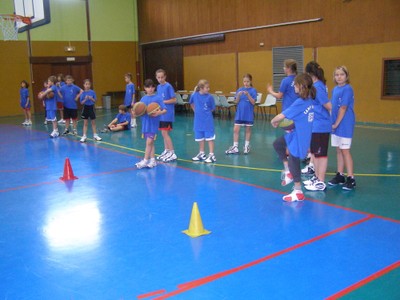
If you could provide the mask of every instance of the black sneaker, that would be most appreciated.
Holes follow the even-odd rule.
[[[347,179],[345,183],[342,188],[342,189],[347,190],[352,190],[354,189],[356,185],[356,181],[355,181],[354,177],[347,177]]]
[[[336,176],[329,181],[328,180],[328,184],[332,186],[336,186],[338,184],[344,184],[346,181],[345,176],[343,175],[338,172],[337,172]]]
[[[66,135],[69,134],[69,130],[68,129],[64,129],[66,130],[62,133],[62,135]]]

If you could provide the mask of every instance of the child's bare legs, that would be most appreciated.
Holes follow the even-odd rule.
[[[161,130],[162,136],[163,136],[164,144],[165,149],[170,151],[174,149],[171,137],[169,135],[169,131],[167,130]]]
[[[75,132],[77,129],[77,119],[72,119],[73,129]]]
[[[323,182],[325,181],[325,176],[327,168],[328,162],[328,157],[321,157],[315,158],[313,154],[312,157],[312,158],[315,170],[315,174],[318,179]]]
[[[132,108],[129,112],[131,115],[131,127],[137,127],[136,116],[134,114]]]
[[[58,131],[58,125],[57,121],[52,121],[53,129],[53,131]]]
[[[84,119],[83,133],[83,137],[84,135],[86,138],[87,134],[88,124],[88,119]]]
[[[154,140],[151,138],[147,138],[146,141],[146,146],[144,159],[147,160],[151,159],[149,158],[154,158],[155,153],[154,144]]]
[[[60,120],[64,120],[64,113],[63,109],[61,109],[59,110],[60,114]]]
[[[246,126],[245,140],[246,142],[250,142],[252,130],[251,126]]]
[[[214,154],[214,142],[215,141],[211,140],[209,141],[208,142],[209,152],[210,154]],[[204,142],[203,144],[203,152],[204,150]]]
[[[31,112],[28,108],[28,110],[25,110],[25,117],[28,122],[31,122]]]
[[[344,173],[344,168],[346,168],[348,177],[349,176],[354,176],[353,171],[353,160],[350,151],[350,149],[339,149],[339,146],[337,149],[337,161],[338,169],[337,171],[342,174]]]
[[[236,145],[237,146],[239,141],[240,127],[242,126],[238,125],[235,124],[234,126],[234,130],[233,139],[234,145]]]
[[[91,120],[92,129],[93,133],[93,135],[97,135],[96,126],[96,121],[95,120]]]
[[[124,130],[124,126],[118,125],[113,125],[109,126],[110,130],[114,132],[120,131]]]
[[[204,153],[205,146],[205,142],[206,141],[203,140],[199,141],[199,151],[200,153]]]

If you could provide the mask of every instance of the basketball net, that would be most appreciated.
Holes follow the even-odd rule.
[[[0,15],[0,26],[3,34],[3,38],[5,42],[6,41],[18,40],[18,24],[22,23],[31,24],[31,22],[30,18],[16,15]]]

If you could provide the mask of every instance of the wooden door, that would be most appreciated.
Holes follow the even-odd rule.
[[[183,80],[183,46],[169,46],[171,47],[149,48],[142,49],[143,60],[144,64],[144,75],[143,80],[148,79],[153,79],[157,85],[157,81],[155,78],[155,71],[160,68],[165,70],[167,73],[167,81],[173,86],[175,90],[183,89],[184,85]]]
[[[54,64],[46,63],[42,63],[38,64],[32,64],[33,80],[32,88],[33,92],[33,101],[34,105],[35,113],[44,113],[44,108],[42,104],[42,101],[37,98],[38,93],[43,89],[43,84],[49,76],[58,74],[71,75],[74,79],[76,85],[82,88],[84,79],[91,79],[91,68],[90,63],[52,63]]]

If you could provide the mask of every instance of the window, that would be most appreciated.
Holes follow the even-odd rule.
[[[383,61],[383,67],[382,74],[383,72],[382,81],[382,99],[400,99],[400,58],[384,58]]]

